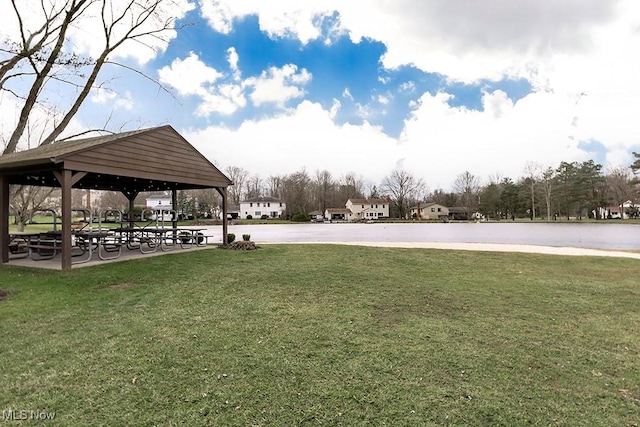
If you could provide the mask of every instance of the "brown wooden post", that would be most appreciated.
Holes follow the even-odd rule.
[[[0,175],[0,263],[7,263],[9,260],[9,187],[9,181],[8,176]]]
[[[61,258],[62,270],[67,270],[71,269],[72,263],[72,258],[71,254],[72,250],[71,241],[72,234],[71,231],[72,187],[72,171],[64,169],[59,176],[61,186],[62,200],[62,251]]]
[[[222,217],[223,230],[222,237],[223,239],[222,244],[225,245],[227,244],[228,224],[227,211],[228,210],[227,203],[227,188],[222,188],[220,192],[222,199],[222,211],[223,219]]]
[[[177,214],[177,189],[173,187],[171,195],[172,201],[172,209],[175,213],[175,215],[172,220],[172,228],[177,228],[177,219],[178,221]]]

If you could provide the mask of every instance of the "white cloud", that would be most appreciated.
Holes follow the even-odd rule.
[[[346,125],[338,126],[333,122],[331,110],[324,110],[320,105],[303,100],[295,109],[289,110],[275,117],[254,121],[245,121],[236,131],[222,126],[212,126],[202,130],[192,130],[183,132],[186,138],[200,151],[209,158],[215,158],[223,168],[230,166],[239,166],[263,177],[292,173],[303,168],[310,172],[326,169],[336,176],[351,172],[355,172],[369,179],[379,180],[394,168],[395,161],[396,141],[384,134],[381,130],[366,123],[361,126]]]
[[[171,85],[178,90],[180,95],[186,96],[193,95],[201,98],[201,103],[197,108],[196,113],[201,116],[207,116],[213,113],[219,113],[225,115],[229,115],[246,106],[246,100],[241,85],[225,84],[214,84],[225,75],[206,65],[195,53],[191,52],[186,59],[175,59],[170,66],[164,67],[158,71],[160,83]]]
[[[176,88],[181,95],[205,95],[208,91],[205,85],[212,83],[224,76],[214,68],[207,66],[195,53],[191,52],[187,58],[183,59],[176,58],[170,66],[165,66],[158,71],[159,78],[161,83],[168,84]]]
[[[258,0],[218,0],[215,9],[224,9],[228,25],[234,18],[257,14],[262,30],[273,36],[287,35],[298,38],[304,43],[319,37],[321,20],[337,11],[339,18],[333,31],[347,33],[355,43],[364,38],[382,42],[386,48],[382,66],[390,69],[409,64],[425,71],[442,74],[449,81],[472,83],[485,79],[524,78],[531,82],[534,92],[515,104],[502,92],[485,93],[483,100],[484,113],[450,108],[444,100],[445,93],[433,97],[425,94],[420,103],[411,105],[416,110],[404,133],[403,147],[414,147],[412,160],[428,146],[428,158],[444,158],[450,172],[444,171],[434,178],[444,186],[450,185],[450,178],[465,169],[486,176],[500,159],[504,172],[515,177],[521,174],[521,164],[536,159],[545,164],[584,159],[587,154],[577,148],[578,141],[599,141],[609,150],[608,161],[624,161],[624,154],[640,144],[640,128],[636,124],[640,111],[640,80],[637,76],[640,65],[640,4],[635,0],[524,0],[516,2],[505,0],[470,2],[466,0],[399,0],[391,3],[385,0],[317,1],[272,0],[267,5]],[[357,105],[358,115],[365,118],[371,114],[367,106]],[[453,148],[454,156],[438,152],[442,147]],[[431,146],[411,141],[440,141]],[[586,93],[576,104],[576,95]],[[346,89],[342,97],[350,98]]]
[[[231,69],[233,73],[234,80],[240,80],[241,76],[241,72],[238,66],[239,58],[238,54],[234,47],[227,48],[227,60]]]
[[[281,106],[290,99],[299,98],[303,97],[305,92],[299,86],[306,84],[311,80],[311,74],[304,68],[299,73],[296,65],[288,64],[280,68],[272,67],[265,71],[258,77],[250,78],[244,81],[247,86],[253,87],[253,92],[249,95],[254,105],[259,106],[266,103],[272,103]]]

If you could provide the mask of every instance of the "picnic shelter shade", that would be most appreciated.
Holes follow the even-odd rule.
[[[227,187],[233,183],[176,131],[169,125],[97,137],[63,141],[16,153],[0,156],[0,263],[6,263],[9,259],[8,241],[9,203],[9,185],[30,185],[52,187],[60,187],[62,191],[62,269],[71,268],[71,188],[120,191],[128,198],[132,210],[135,197],[142,191],[171,191],[175,207],[177,190],[215,188],[222,197],[223,242],[227,239]]]

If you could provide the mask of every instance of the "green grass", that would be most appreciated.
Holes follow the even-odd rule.
[[[637,260],[496,253],[310,245],[268,245],[257,251],[205,250],[58,272],[12,267],[0,267],[0,289],[9,291],[9,297],[0,303],[0,409],[54,411],[57,418],[49,425],[236,425],[240,426],[341,425],[409,426],[422,425],[499,425],[626,426],[640,423],[640,267]]]

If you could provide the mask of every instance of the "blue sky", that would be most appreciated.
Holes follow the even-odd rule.
[[[124,129],[170,124],[222,169],[236,165],[264,178],[294,172],[328,170],[337,178],[352,172],[370,185],[377,185],[396,168],[402,168],[423,179],[430,189],[451,189],[457,175],[468,170],[484,183],[503,177],[519,178],[531,164],[543,169],[556,166],[562,161],[583,161],[592,159],[608,167],[630,164],[631,151],[640,151],[640,129],[635,125],[640,109],[640,85],[636,70],[640,69],[640,6],[634,0],[521,0],[516,7],[507,7],[499,0],[472,3],[462,0],[341,1],[245,0],[175,0],[165,12],[182,28],[164,42],[149,40],[155,51],[138,44],[123,45],[114,58],[160,82],[164,89],[137,74],[118,67],[105,68],[100,77],[101,90],[95,90],[72,125],[75,131],[104,125]],[[69,38],[74,50],[90,54],[100,37],[88,20]],[[2,126],[10,128],[12,104],[5,102],[0,107]],[[10,33],[10,21],[0,32]]]

